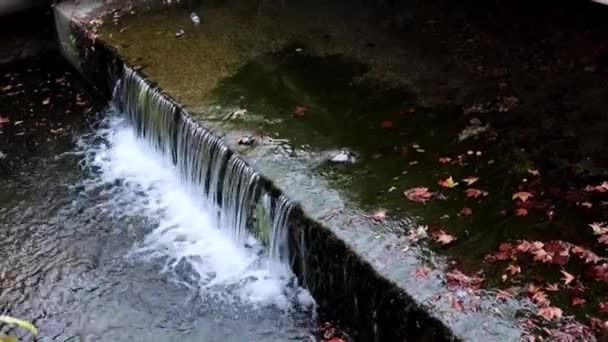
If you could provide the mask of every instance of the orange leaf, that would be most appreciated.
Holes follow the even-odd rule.
[[[516,192],[518,193],[514,193],[512,197],[513,200],[518,199],[522,201],[522,202],[526,202],[530,197],[534,197],[531,193],[527,192]]]

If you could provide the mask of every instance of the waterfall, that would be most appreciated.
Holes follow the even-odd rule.
[[[228,231],[234,242],[240,245],[246,244],[248,236],[253,235],[266,245],[272,261],[285,265],[289,260],[288,242],[288,228],[293,205],[285,196],[272,193],[268,185],[264,186],[260,174],[252,168],[237,154],[231,151],[223,141],[195,120],[185,111],[132,69],[125,66],[115,94],[114,103],[131,121],[138,135],[148,141],[154,149],[170,157],[180,173],[182,178],[207,200],[218,220],[220,228]]]

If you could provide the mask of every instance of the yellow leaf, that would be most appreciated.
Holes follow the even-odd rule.
[[[0,316],[0,322],[11,325],[15,325],[20,327],[29,331],[34,335],[38,335],[38,330],[32,323],[12,317],[8,316]]]
[[[450,175],[450,177],[443,179],[438,182],[438,184],[444,187],[451,188],[453,188],[459,184],[456,181],[455,183],[453,179]]]

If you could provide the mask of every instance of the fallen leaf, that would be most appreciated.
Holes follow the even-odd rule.
[[[381,128],[391,128],[393,125],[392,121],[386,120],[380,123]]]
[[[431,270],[427,267],[424,267],[424,266],[417,269],[416,268],[415,274],[417,277],[422,278],[427,278],[430,271]]]
[[[435,241],[443,245],[447,245],[458,239],[454,236],[447,233],[442,230],[439,230],[433,234]]]
[[[578,297],[573,297],[571,302],[572,306],[580,306],[586,304],[586,300],[582,298]]]
[[[593,207],[593,204],[590,202],[585,201],[585,202],[580,203],[580,206],[585,207],[583,208],[588,208],[589,209]]]
[[[534,176],[539,176],[540,174],[539,170],[537,169],[527,169],[528,173]]]
[[[549,283],[545,288],[546,290],[551,292],[555,292],[559,291],[559,284],[557,283]]]
[[[562,310],[556,307],[552,307],[548,306],[550,307],[546,307],[539,309],[538,314],[546,319],[550,321],[554,319],[558,319],[561,318],[562,314]]]
[[[512,298],[512,294],[504,290],[497,290],[496,293],[496,297],[499,299],[505,299]]]
[[[416,202],[423,202],[423,203],[429,200],[430,200],[433,195],[433,193],[429,191],[429,189],[425,187],[417,187],[404,191],[404,195],[411,201]]]
[[[293,113],[297,116],[300,117],[304,116],[308,110],[306,107],[302,106],[296,106]]]
[[[514,193],[512,197],[513,200],[518,199],[522,201],[522,202],[526,202],[530,197],[534,197],[533,196],[531,193],[527,192],[516,192],[518,193]]]
[[[382,210],[377,210],[379,211],[375,211],[371,216],[371,217],[374,221],[378,221],[380,222],[385,220],[386,218],[386,211]]]
[[[455,183],[453,179],[451,176],[445,179],[441,179],[438,183],[440,186],[448,188],[453,188],[457,186],[458,184],[456,181]]]
[[[545,292],[540,290],[538,290],[535,288],[533,288],[533,291],[537,291],[532,293],[532,300],[537,304],[540,306],[546,306],[550,305],[550,302]]]
[[[50,98],[46,97],[48,98],[46,98],[42,101],[42,105],[46,105],[50,104]]]
[[[520,266],[512,265],[508,265],[506,269],[511,275],[515,275],[516,274],[521,273],[521,268]]]
[[[571,283],[575,278],[573,275],[563,270],[559,271],[562,273],[563,277],[561,278],[564,283],[565,284],[567,285]]]
[[[608,303],[604,302],[598,304],[598,312],[603,314],[608,313]]]
[[[517,216],[524,216],[528,215],[528,210],[525,208],[517,208],[516,210],[515,208],[514,215]]]
[[[457,298],[453,298],[452,301],[451,306],[454,310],[458,311],[462,311],[463,309],[463,307],[461,301]]]
[[[461,180],[466,183],[469,186],[477,182],[479,178],[477,177],[468,177]]]
[[[450,163],[453,160],[449,157],[441,157],[438,159],[439,163],[444,164]]]
[[[469,188],[464,191],[465,195],[469,198],[477,198],[481,196],[487,196],[488,193],[484,191],[477,189],[473,188]]]
[[[9,118],[8,117],[0,116],[0,125],[5,124],[10,122]]]
[[[464,207],[460,210],[459,215],[462,216],[470,216],[472,214],[472,210],[471,209],[467,207]]]

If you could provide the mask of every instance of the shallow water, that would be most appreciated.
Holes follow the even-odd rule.
[[[296,286],[294,278],[285,267],[271,263],[264,249],[252,238],[243,246],[236,246],[226,231],[219,230],[216,216],[204,200],[190,189],[170,162],[151,148],[148,143],[136,136],[132,126],[110,107],[95,120],[92,128],[81,128],[69,143],[53,145],[1,180],[0,196],[0,312],[34,321],[41,329],[41,341],[280,341],[308,339],[314,323],[314,303],[307,293]]]

